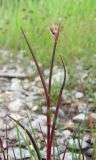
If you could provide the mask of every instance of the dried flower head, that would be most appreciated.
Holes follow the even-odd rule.
[[[50,30],[54,38],[55,43],[57,43],[59,35],[60,25],[59,23],[58,25],[54,25],[56,26],[50,28]]]

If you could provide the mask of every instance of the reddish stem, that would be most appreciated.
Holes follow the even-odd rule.
[[[56,33],[53,33],[54,32],[54,29],[51,28],[51,32],[52,32],[52,34],[54,34],[54,47],[53,47],[53,54],[52,54],[51,67],[50,67],[50,75],[49,75],[49,87],[48,88],[49,97],[51,92],[51,80],[52,80],[53,64],[54,64],[55,52],[56,51],[56,45],[57,45],[58,37],[59,37],[59,28],[60,28],[60,25],[57,26]],[[50,139],[50,123],[48,124],[48,137],[47,137],[48,138],[48,146],[47,146],[47,160],[50,160],[51,159],[51,153],[49,152],[50,144],[49,144],[50,142],[49,142],[49,139]],[[49,114],[49,118],[50,118],[50,105],[49,105],[49,108],[48,107],[47,114]],[[50,119],[49,120],[50,121]],[[49,113],[48,113],[49,112]]]
[[[58,43],[54,43],[53,52],[52,57],[50,70],[49,83],[49,96],[51,92],[51,83],[52,77],[53,67],[55,54],[56,48],[56,44]]]
[[[65,66],[63,60],[62,61],[62,62],[64,70],[64,78],[63,83],[60,90],[57,104],[55,113],[54,114],[54,118],[51,132],[50,136],[50,140],[49,144],[50,146],[49,147],[49,151],[51,155],[51,148],[54,136],[54,134],[56,123],[57,118],[59,109],[60,107],[61,100],[63,89],[65,85],[66,77],[66,71]]]
[[[49,158],[49,148],[48,150],[49,146],[50,132],[50,99],[49,94],[47,90],[45,82],[41,71],[37,61],[35,57],[35,55],[32,49],[26,36],[22,28],[21,27],[23,35],[27,44],[31,54],[33,58],[38,71],[42,84],[45,92],[47,105],[47,160],[51,160]]]
[[[8,133],[7,122],[6,124],[6,141],[7,153],[7,160],[9,159],[8,156],[9,158],[8,153]]]

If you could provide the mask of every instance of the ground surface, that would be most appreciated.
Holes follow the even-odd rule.
[[[27,63],[25,65],[20,63],[20,59],[16,61],[13,57],[13,55],[7,51],[1,50],[0,52],[4,55],[6,55],[7,63],[0,62],[0,134],[3,140],[5,151],[7,147],[6,144],[6,123],[8,128],[8,136],[9,140],[8,145],[9,150],[8,152],[11,159],[14,159],[12,148],[13,144],[15,154],[17,159],[20,159],[20,155],[18,137],[16,127],[7,115],[9,115],[19,121],[27,128],[32,132],[30,125],[34,128],[37,143],[40,148],[41,154],[44,158],[46,154],[46,149],[42,135],[46,138],[46,103],[43,89],[39,78],[33,61],[30,61],[29,66],[27,60],[23,63]],[[56,158],[58,159],[63,156],[66,146],[67,150],[65,156],[65,160],[79,159],[79,154],[80,148],[78,140],[79,139],[81,147],[81,150],[84,154],[84,159],[88,159],[93,160],[93,151],[96,133],[95,132],[96,115],[95,111],[96,103],[96,91],[95,76],[91,78],[91,75],[89,74],[89,70],[84,70],[81,62],[76,60],[76,71],[74,76],[76,77],[76,81],[75,85],[73,89],[69,86],[70,82],[67,74],[66,88],[63,93],[62,98],[61,107],[59,112],[57,125],[55,135],[56,133],[56,146],[55,150]],[[63,70],[58,66],[54,66],[52,85],[53,85],[52,100],[52,117],[55,110],[55,106],[57,98],[58,87],[62,81],[63,75]],[[24,158],[30,157],[30,156],[26,142],[25,143],[24,137],[27,138],[23,130],[19,129],[21,133],[20,136],[20,141],[22,149],[22,157]],[[47,83],[48,83],[49,70],[44,68],[43,72]],[[90,86],[89,82],[90,78],[92,82]],[[28,143],[31,147],[33,151],[30,141]],[[83,159],[81,154],[80,160]],[[71,149],[75,147],[75,150]],[[52,150],[52,155],[54,155],[53,152]],[[58,145],[58,150],[56,149]]]

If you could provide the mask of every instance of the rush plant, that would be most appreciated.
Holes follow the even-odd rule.
[[[57,101],[56,108],[54,115],[53,121],[51,126],[51,85],[53,68],[54,63],[55,53],[57,45],[60,29],[60,26],[59,24],[57,25],[53,28],[50,29],[51,32],[54,39],[53,53],[52,54],[50,70],[49,81],[49,83],[48,88],[46,84],[42,73],[38,62],[36,58],[32,48],[25,33],[23,29],[21,29],[22,31],[22,33],[26,42],[26,44],[27,44],[34,61],[36,66],[42,83],[44,90],[46,98],[47,111],[46,116],[47,114],[47,145],[46,143],[47,147],[47,151],[46,160],[50,160],[52,159],[51,155],[51,151],[53,143],[54,135],[58,113],[60,107],[62,95],[63,90],[65,85],[66,77],[66,71],[64,63],[62,57],[61,58],[62,64],[64,71],[64,77],[63,82],[60,89]],[[33,137],[29,131],[19,122],[17,121],[13,118],[9,116],[12,120],[16,122],[25,132],[26,130],[26,133],[30,139],[36,152],[38,159],[39,160],[43,159],[42,158],[40,154],[39,148],[38,147]],[[42,131],[42,128],[41,129]]]

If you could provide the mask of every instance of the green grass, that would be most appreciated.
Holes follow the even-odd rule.
[[[3,47],[9,49],[18,50],[26,47],[24,40],[23,40],[20,28],[23,27],[26,32],[33,47],[37,54],[38,59],[45,65],[49,65],[48,60],[49,62],[51,51],[52,53],[52,45],[53,43],[51,35],[48,31],[50,27],[51,26],[56,23],[61,22],[61,31],[58,46],[57,52],[57,56],[61,54],[64,58],[66,62],[66,64],[70,64],[69,68],[73,66],[74,61],[76,57],[80,58],[84,58],[85,61],[90,58],[95,54],[96,48],[95,42],[96,40],[96,17],[96,1],[94,0],[86,0],[88,1],[80,0],[59,0],[61,1],[55,0],[26,0],[28,1],[20,0],[18,3],[18,0],[2,0],[0,3],[0,47]]]
[[[17,51],[24,49],[29,52],[22,35],[21,30],[21,26],[22,26],[27,35],[35,53],[37,58],[42,64],[45,67],[49,67],[50,63],[50,59],[52,52],[53,42],[53,38],[50,32],[50,27],[55,24],[59,22],[61,23],[61,29],[58,43],[56,52],[55,63],[62,65],[59,60],[59,55],[62,55],[68,70],[68,75],[70,80],[67,85],[67,88],[73,88],[76,84],[76,79],[74,75],[75,68],[74,61],[77,59],[81,59],[84,65],[84,69],[94,73],[96,70],[95,56],[96,48],[95,41],[96,43],[96,0],[86,0],[88,1],[80,0],[59,0],[61,1],[55,0],[25,0],[27,1],[22,0],[18,1],[19,0],[1,0],[0,3],[0,48],[5,48],[14,52],[14,58],[16,59],[19,52]],[[7,58],[0,54],[0,59],[7,63]],[[26,52],[22,57],[27,57],[28,55]],[[85,88],[90,88],[89,82]],[[28,58],[31,58],[30,53]],[[22,64],[24,63],[22,59]],[[29,59],[28,61],[27,65],[29,63]],[[93,78],[94,80],[94,75]]]

